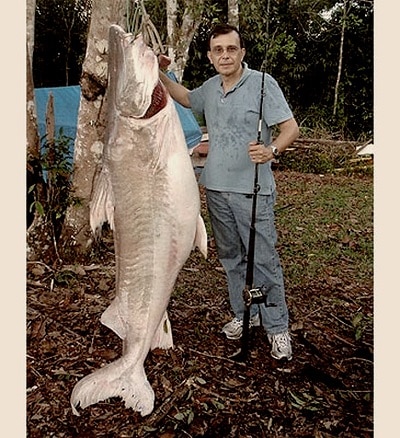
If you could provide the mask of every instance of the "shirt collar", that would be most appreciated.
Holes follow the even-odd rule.
[[[240,87],[250,74],[250,68],[249,70],[248,65],[246,62],[242,61],[242,65],[243,69],[242,74],[238,82],[230,89],[228,93],[229,93],[233,92],[236,88]],[[220,81],[220,84],[222,90],[222,81]]]

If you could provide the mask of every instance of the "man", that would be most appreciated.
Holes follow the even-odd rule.
[[[174,99],[186,107],[191,107],[195,112],[204,114],[209,138],[209,150],[207,160],[199,182],[206,187],[207,203],[219,258],[227,276],[230,303],[235,317],[221,329],[229,339],[240,339],[243,329],[243,316],[245,308],[242,295],[245,284],[252,204],[255,164],[258,164],[260,190],[257,196],[257,207],[254,270],[254,285],[258,287],[265,286],[268,291],[266,304],[252,305],[250,309],[250,326],[260,325],[259,315],[272,347],[271,354],[276,359],[292,359],[291,341],[288,329],[288,316],[282,271],[278,255],[275,248],[277,238],[274,222],[275,184],[270,161],[277,157],[298,137],[299,128],[277,82],[270,75],[265,74],[262,133],[262,143],[256,143],[261,95],[262,73],[248,68],[243,60],[246,53],[240,33],[235,27],[228,25],[218,25],[210,32],[207,56],[218,74],[205,82],[198,88],[190,91],[180,84],[174,82],[161,72],[160,77]],[[276,139],[271,144],[271,128],[274,124],[280,128]],[[160,68],[166,65],[165,58],[160,57]]]

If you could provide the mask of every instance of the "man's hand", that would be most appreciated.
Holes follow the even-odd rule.
[[[249,156],[252,162],[259,164],[263,164],[273,159],[274,157],[272,151],[270,147],[266,147],[263,143],[258,143],[257,141],[253,141],[249,143],[249,149],[248,147]]]
[[[171,58],[167,57],[166,55],[160,54],[158,56],[159,67],[160,69],[164,69],[168,67],[171,63]]]

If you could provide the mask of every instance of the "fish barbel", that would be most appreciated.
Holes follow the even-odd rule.
[[[123,353],[120,358],[80,380],[73,389],[70,401],[74,414],[79,415],[77,407],[83,408],[111,397],[121,397],[127,406],[147,416],[154,409],[154,392],[146,377],[144,362],[150,349],[173,347],[171,328],[167,313],[167,307],[178,273],[196,245],[206,258],[207,254],[207,236],[203,220],[200,215],[200,200],[198,187],[180,122],[173,101],[159,79],[157,58],[139,34],[136,38],[117,25],[111,25],[109,35],[109,76],[106,138],[101,172],[95,183],[91,203],[90,219],[92,230],[98,229],[105,221],[109,222],[114,234],[116,265],[116,296],[101,317],[101,322],[115,332],[123,341]]]

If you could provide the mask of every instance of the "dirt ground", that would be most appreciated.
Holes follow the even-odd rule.
[[[114,295],[115,277],[112,238],[106,235],[99,245],[97,261],[87,266],[65,266],[55,269],[40,262],[28,263],[27,289],[27,436],[34,438],[53,437],[164,437],[244,437],[313,437],[317,438],[346,437],[364,438],[373,436],[373,335],[372,324],[363,328],[362,336],[356,340],[349,315],[361,310],[372,318],[373,312],[372,280],[367,278],[363,284],[349,276],[333,288],[322,279],[314,279],[304,288],[286,286],[294,354],[293,361],[276,362],[269,354],[270,347],[262,328],[252,331],[249,358],[245,364],[232,361],[229,357],[240,348],[240,341],[228,341],[221,332],[222,326],[231,319],[225,278],[211,241],[208,261],[203,260],[199,252],[194,251],[179,275],[169,308],[175,346],[172,350],[155,350],[149,353],[145,365],[146,373],[155,393],[155,409],[149,416],[143,417],[124,406],[120,399],[113,398],[81,410],[79,417],[72,414],[69,402],[72,389],[80,378],[121,356],[121,341],[114,333],[100,323],[100,316]],[[276,174],[278,186],[282,177],[290,184],[290,174],[282,175]],[[347,261],[343,260],[343,275]]]

